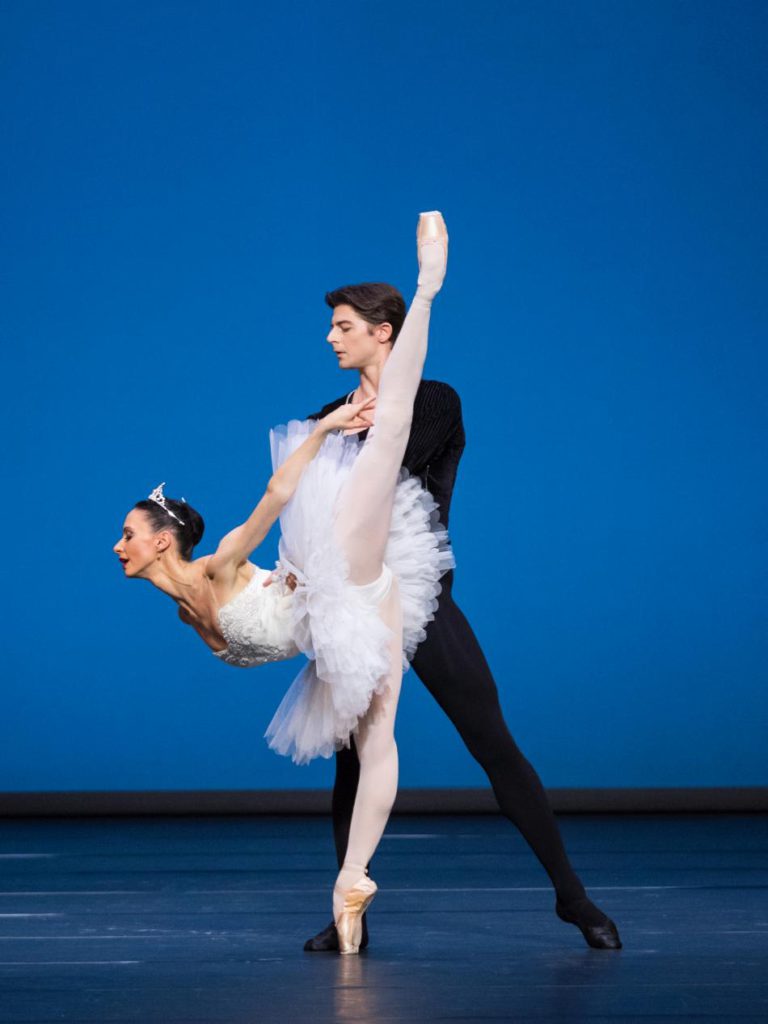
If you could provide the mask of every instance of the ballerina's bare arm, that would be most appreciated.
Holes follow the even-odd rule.
[[[296,490],[304,469],[318,453],[327,434],[336,429],[360,429],[371,426],[371,418],[366,414],[376,400],[372,397],[363,402],[349,404],[338,408],[319,421],[314,431],[288,459],[284,462],[270,479],[264,494],[247,520],[224,536],[206,566],[206,574],[210,576],[236,570],[263,540]]]

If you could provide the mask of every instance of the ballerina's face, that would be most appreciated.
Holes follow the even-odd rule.
[[[380,362],[383,355],[389,353],[392,329],[389,323],[378,325],[371,324],[362,318],[350,305],[343,304],[336,307],[333,311],[331,327],[327,340],[332,346],[341,369],[360,369]]]
[[[155,561],[159,552],[169,545],[168,531],[153,531],[151,523],[146,514],[140,509],[132,509],[124,521],[122,535],[113,548],[122,563],[126,577],[140,577],[147,567]]]

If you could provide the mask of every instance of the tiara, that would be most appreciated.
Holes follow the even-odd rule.
[[[163,488],[166,482],[162,482],[152,491],[148,497],[148,499],[158,504],[163,508],[165,512],[178,521],[181,525],[185,525],[184,521],[180,519],[178,515],[168,508],[166,503],[166,499],[163,493]]]

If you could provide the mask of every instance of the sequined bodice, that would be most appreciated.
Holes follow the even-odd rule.
[[[228,664],[240,667],[250,667],[291,658],[300,653],[293,640],[293,620],[291,612],[292,592],[281,582],[276,582],[265,588],[262,584],[270,573],[254,565],[253,576],[244,589],[220,609],[218,614],[220,630],[228,646],[222,651],[213,651],[215,655]]]

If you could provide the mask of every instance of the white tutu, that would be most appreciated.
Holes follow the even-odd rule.
[[[310,660],[288,690],[265,733],[271,748],[301,764],[347,746],[360,718],[366,713],[374,693],[381,692],[389,667],[390,630],[379,618],[377,606],[389,568],[398,580],[403,620],[403,666],[405,670],[436,611],[441,576],[455,565],[447,533],[439,524],[436,501],[404,469],[396,489],[389,540],[386,550],[384,579],[362,588],[349,583],[347,562],[333,539],[337,497],[363,445],[355,438],[335,433],[327,436],[318,454],[305,469],[295,493],[281,514],[280,567],[295,574],[299,582],[292,602],[295,644]],[[315,421],[292,421],[271,431],[272,460],[275,471],[317,427]]]

